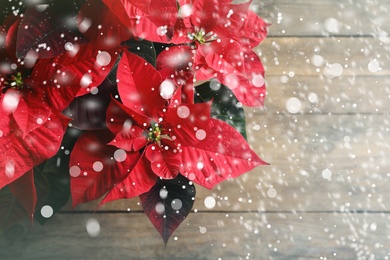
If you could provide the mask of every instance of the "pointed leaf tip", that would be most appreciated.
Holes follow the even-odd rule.
[[[158,179],[156,183],[149,192],[144,193],[139,196],[143,208],[148,217],[157,230],[160,234],[163,240],[165,245],[170,237],[176,229],[188,215],[192,208],[196,191],[195,187],[192,182],[187,179],[183,176],[179,174],[175,179],[168,180],[164,179]]]

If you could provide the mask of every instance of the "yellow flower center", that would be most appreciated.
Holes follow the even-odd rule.
[[[161,130],[158,125],[159,124],[154,124],[149,130],[148,137],[148,141],[150,141],[157,142],[161,140]]]
[[[17,72],[16,75],[12,75],[7,77],[7,79],[5,79],[3,83],[2,90],[3,93],[8,89],[10,88],[18,90],[23,89],[23,81],[22,74],[19,72]]]

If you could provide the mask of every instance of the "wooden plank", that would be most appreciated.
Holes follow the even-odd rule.
[[[2,239],[0,254],[0,259],[160,259],[374,259],[386,259],[389,253],[390,243],[390,220],[387,214],[374,213],[370,214],[334,213],[305,213],[289,214],[283,213],[273,214],[251,213],[198,213],[190,215],[175,232],[165,248],[160,236],[144,214],[59,214],[43,226],[34,225],[30,231],[13,241]],[[91,232],[95,237],[89,235],[86,228],[88,221],[99,225],[98,232]]]
[[[267,95],[264,108],[258,110],[264,113],[278,113],[283,114],[292,112],[312,114],[321,113],[325,114],[332,113],[386,113],[390,111],[390,78],[385,76],[381,77],[375,76],[362,76],[356,77],[352,76],[338,77],[331,79],[320,76],[297,76],[291,77],[283,76],[270,76],[266,77]],[[290,109],[294,105],[299,106],[297,111]]]
[[[390,1],[382,0],[373,1],[369,0],[340,1],[334,0],[318,0],[314,1],[308,0],[256,0],[252,2],[252,9],[267,21],[273,24],[269,28],[269,34],[272,36],[307,36],[314,35],[318,36],[341,35],[374,35],[378,37],[387,36],[390,29],[390,16],[387,14],[390,9]]]
[[[263,62],[267,76],[283,76],[290,78],[301,76],[317,76],[327,78],[333,78],[351,76],[363,76],[370,75],[374,76],[389,75],[390,71],[389,53],[390,49],[390,45],[384,43],[378,39],[372,38],[359,38],[341,37],[333,38],[311,37],[297,37],[277,38],[267,37],[255,50],[261,58]]]
[[[319,210],[324,209],[341,210],[345,208],[356,209],[386,209],[385,200],[381,200],[387,196],[387,188],[385,183],[388,177],[389,165],[385,155],[389,153],[390,144],[388,132],[390,122],[387,115],[316,115],[310,116],[304,115],[287,117],[283,116],[259,116],[255,113],[248,123],[248,135],[255,151],[271,163],[271,169],[261,168],[261,170],[266,171],[258,181],[264,189],[272,187],[281,193],[281,198],[274,200],[275,209],[294,209]],[[328,168],[332,173],[332,179],[325,179],[329,173]]]
[[[218,185],[211,191],[198,186],[194,209],[214,211],[286,211],[337,210],[341,211],[354,210],[386,210],[390,208],[385,203],[390,200],[387,182],[389,177],[390,161],[385,158],[390,152],[390,120],[388,115],[275,115],[264,115],[254,112],[248,111],[248,131],[249,141],[255,151],[272,165],[261,166],[237,179],[226,181]],[[141,210],[138,199],[122,200],[106,204],[99,211],[106,211],[115,210],[125,212],[129,210]],[[95,210],[98,201],[77,206],[76,210]],[[212,196],[216,201],[216,206],[211,209],[205,206],[204,201],[207,196]]]

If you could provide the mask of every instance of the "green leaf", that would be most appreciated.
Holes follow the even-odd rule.
[[[155,185],[151,189],[151,190],[139,196],[143,208],[146,214],[161,236],[165,244],[166,244],[169,238],[175,230],[188,215],[190,212],[193,205],[196,192],[195,187],[193,183],[180,174],[174,179],[158,179]]]
[[[146,40],[142,40],[136,41],[138,40],[130,39],[132,40],[125,41],[123,44],[127,47],[129,51],[141,57],[151,64],[155,67],[156,67],[156,51],[153,42],[151,42]]]
[[[0,231],[6,233],[6,229],[7,230],[17,223],[29,217],[29,216],[26,210],[14,195],[11,191],[8,185],[1,189],[0,190]],[[37,206],[42,202],[42,197],[43,199],[47,196],[48,192],[47,188],[48,184],[42,174],[40,174],[39,166],[34,168],[34,181],[36,189],[37,197]]]
[[[43,169],[43,174],[46,179],[48,184],[49,192],[46,199],[37,208],[34,216],[36,221],[43,224],[49,219],[42,216],[41,211],[42,206],[48,205],[52,208],[54,213],[58,212],[68,201],[70,196],[70,185],[69,164],[70,152],[73,148],[75,142],[82,131],[74,128],[68,128],[63,139],[62,146],[55,156],[46,161],[46,163]],[[41,189],[45,189],[42,186]],[[38,193],[38,186],[37,191]]]
[[[127,47],[129,51],[139,56],[144,59],[155,67],[156,65],[156,51],[155,47],[153,43],[145,40],[139,40],[139,41],[132,39],[131,39],[121,43]],[[122,52],[118,57],[113,67],[112,67],[110,72],[106,78],[106,80],[110,81],[111,83],[116,85],[116,78],[118,66],[120,61],[122,57]]]
[[[117,86],[115,85],[117,84],[116,80],[116,76],[119,63],[122,56],[122,53],[120,53],[117,58],[114,65],[113,66],[110,71],[105,80],[106,81],[107,81],[113,85]],[[102,85],[104,83],[103,81]]]
[[[230,89],[214,79],[209,82],[204,83],[200,85],[195,87],[195,102],[199,103],[212,101],[211,114],[212,117],[223,121],[237,129],[245,139],[247,138],[246,133],[245,112],[241,104]]]
[[[25,209],[23,207],[17,200],[10,190],[8,186],[4,186],[0,191],[0,230],[4,231],[9,228],[14,224],[23,219],[27,217],[27,213]]]

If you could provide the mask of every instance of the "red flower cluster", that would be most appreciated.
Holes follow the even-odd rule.
[[[148,194],[159,181],[185,177],[190,182],[209,188],[226,179],[236,177],[264,163],[251,149],[242,134],[229,124],[212,116],[213,101],[196,103],[194,94],[200,82],[216,80],[230,89],[239,102],[248,106],[262,106],[265,97],[264,70],[259,58],[252,49],[265,38],[267,24],[249,9],[250,2],[233,5],[230,0],[144,0],[87,0],[79,10],[74,28],[56,26],[50,6],[30,6],[21,18],[10,15],[0,28],[0,189],[8,186],[31,217],[34,212],[36,198],[34,182],[34,168],[55,155],[59,149],[68,126],[86,130],[78,138],[70,154],[69,168],[73,206],[105,196],[101,203]],[[156,53],[153,43],[166,46]]]

